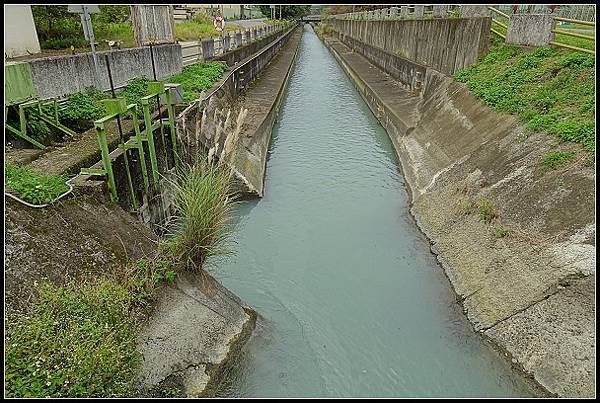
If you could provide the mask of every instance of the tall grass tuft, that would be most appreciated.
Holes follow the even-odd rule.
[[[170,233],[168,239],[163,246],[174,261],[185,269],[193,271],[198,271],[209,256],[228,254],[227,242],[232,229],[232,221],[231,211],[234,205],[232,198],[232,171],[226,164],[218,162],[209,162],[206,157],[200,157],[192,166],[188,165],[179,171],[175,180],[170,182],[176,192],[176,198],[175,205],[177,212],[170,227]]]

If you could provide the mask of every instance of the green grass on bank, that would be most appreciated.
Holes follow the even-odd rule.
[[[68,190],[65,177],[58,175],[43,174],[41,175],[36,173],[30,168],[25,166],[20,167],[6,162],[5,169],[5,187],[22,199],[32,204],[39,205],[48,203],[60,195]]]
[[[518,115],[531,131],[545,131],[563,140],[581,144],[592,154],[595,149],[595,57],[589,54],[547,47],[530,50],[504,44],[501,40],[493,37],[491,51],[479,63],[455,73],[455,79],[466,84],[473,93],[487,104],[501,111]]]
[[[5,391],[8,397],[98,397],[131,396],[137,393],[134,386],[135,377],[142,358],[136,348],[136,338],[157,284],[162,281],[169,281],[175,279],[175,273],[169,269],[171,263],[159,259],[153,262],[142,259],[121,271],[117,271],[106,277],[85,282],[71,282],[61,288],[44,282],[39,287],[40,297],[27,311],[9,310],[6,319]]]
[[[184,92],[183,101],[188,103],[200,97],[201,92],[211,87],[215,82],[219,80],[228,69],[227,64],[220,62],[209,62],[199,61],[183,68],[182,72],[171,77],[168,81],[172,83],[177,83],[182,84]]]

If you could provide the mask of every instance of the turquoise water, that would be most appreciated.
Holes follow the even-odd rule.
[[[304,29],[298,56],[272,139],[263,200],[240,203],[237,214],[235,256],[212,262],[210,271],[227,287],[255,309],[260,315],[255,333],[245,346],[242,356],[220,392],[221,396],[258,397],[344,396],[349,397],[421,397],[530,396],[531,392],[521,377],[473,331],[456,302],[448,280],[430,252],[428,242],[419,231],[409,213],[408,199],[389,139],[349,80],[308,25]]]

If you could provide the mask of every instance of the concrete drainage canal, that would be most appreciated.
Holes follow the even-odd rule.
[[[338,64],[307,24],[272,138],[263,199],[241,203],[237,209],[236,256],[212,261],[210,272],[259,313],[256,328],[229,376],[222,382],[218,395],[241,397],[327,396],[424,397],[443,396],[466,397],[499,397],[530,396],[536,393],[526,378],[515,372],[507,360],[474,331],[462,312],[448,281],[409,212],[409,199],[389,138]]]

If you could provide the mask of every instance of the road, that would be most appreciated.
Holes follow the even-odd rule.
[[[199,51],[197,46],[188,48],[185,46],[196,45],[199,43],[196,41],[187,41],[179,43],[182,45],[182,57],[184,65],[196,60],[195,59]],[[243,29],[247,29],[261,26],[266,25],[265,22],[266,18],[262,18],[258,19],[252,19],[240,20],[232,21],[231,23],[239,26]],[[226,23],[227,26],[227,20]]]

